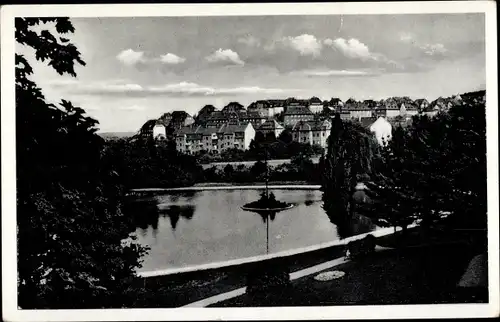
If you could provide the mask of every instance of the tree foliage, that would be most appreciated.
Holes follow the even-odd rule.
[[[121,214],[121,200],[122,190],[118,183],[118,177],[111,163],[103,162],[102,148],[104,141],[95,133],[98,122],[87,116],[82,108],[73,106],[71,102],[63,100],[57,106],[46,101],[40,88],[30,79],[33,69],[25,56],[16,53],[15,61],[16,93],[17,225],[18,249],[18,303],[21,308],[79,308],[127,305],[128,282],[134,275],[134,269],[140,265],[139,260],[145,249],[132,242],[122,245],[130,230],[130,222]],[[31,49],[37,61],[45,62],[61,75],[68,74],[76,77],[75,64],[85,65],[76,46],[63,36],[75,30],[68,18],[15,18],[15,36],[18,43]],[[52,24],[57,32],[52,33],[43,27]]]
[[[168,140],[155,140],[151,138],[138,138],[136,139],[124,139],[116,141],[110,141],[106,146],[105,153],[108,159],[112,159],[112,163],[117,170],[117,172],[121,174],[120,179],[123,186],[129,189],[138,188],[147,188],[156,187],[163,188],[185,186],[189,186],[201,180],[202,176],[202,169],[194,156],[178,153],[175,148],[175,142]]]
[[[484,101],[465,100],[450,109],[448,113],[441,113],[432,119],[426,116],[414,117],[412,125],[406,129],[398,128],[394,131],[392,140],[382,152],[382,161],[368,186],[374,203],[370,210],[373,218],[382,219],[392,226],[402,226],[419,219],[423,225],[428,226],[445,221],[451,224],[469,228],[486,228],[486,130]],[[444,220],[444,214],[449,216]]]
[[[348,224],[352,216],[353,210],[353,203],[352,196],[354,192],[360,176],[371,173],[373,163],[378,150],[377,143],[372,135],[367,129],[356,123],[341,120],[339,115],[337,114],[333,122],[331,131],[328,141],[328,149],[324,159],[320,160],[323,168],[322,184],[324,208],[333,223],[344,226]]]

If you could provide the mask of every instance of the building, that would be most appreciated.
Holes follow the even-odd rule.
[[[349,110],[351,119],[352,118],[358,119],[363,118],[369,118],[373,116],[373,112],[376,106],[374,101],[368,100],[370,101],[358,102],[355,104],[350,105]]]
[[[210,127],[216,127],[225,124],[229,122],[232,123],[252,123],[253,127],[256,128],[266,121],[267,117],[263,116],[259,113],[255,111],[248,111],[243,109],[243,110],[236,111],[234,110],[230,112],[226,110],[226,112],[220,111],[214,111],[206,120],[204,125]]]
[[[344,102],[339,98],[331,98],[329,102],[328,100],[327,106],[329,110],[340,113],[341,111],[344,106]]]
[[[250,148],[250,143],[254,138],[256,133],[252,123],[248,122],[248,123],[233,124],[229,123],[226,124],[219,129],[217,133],[218,139],[218,147],[219,153],[225,150],[235,148],[235,149],[246,150]]]
[[[385,108],[386,112],[386,116],[387,118],[391,118],[395,117],[400,116],[400,110],[401,106],[398,103],[396,99],[391,97],[386,100],[383,101],[383,104]]]
[[[175,133],[176,148],[179,152],[187,154],[192,154],[202,150],[202,135],[197,131],[202,127],[199,125],[197,126],[184,126],[177,130]]]
[[[222,113],[227,114],[233,113],[237,113],[241,111],[246,111],[244,107],[244,106],[237,102],[231,102],[225,106],[222,110]]]
[[[351,115],[349,110],[339,110],[341,111],[337,113],[339,114],[341,119],[344,120],[349,120],[351,119]]]
[[[400,116],[405,117],[411,117],[419,114],[419,104],[408,97],[402,97],[401,100],[402,101],[400,107]]]
[[[271,99],[266,101],[269,102],[272,115],[273,116],[284,112],[286,101],[281,99]]]
[[[153,120],[149,120],[143,124],[139,131],[139,136],[145,139],[152,138],[153,134],[153,129],[155,126],[157,122],[157,120],[151,119]]]
[[[244,124],[228,122],[220,126],[204,126],[200,125],[194,126],[187,126],[183,127],[176,132],[176,148],[180,153],[193,154],[199,152],[220,153],[224,150],[234,148],[242,150],[248,149],[251,141],[255,136],[255,131],[251,123]]]
[[[256,113],[263,117],[268,118],[272,118],[275,114],[275,113],[274,109],[269,102],[264,100],[260,100],[252,103],[247,107],[247,111],[250,113]]]
[[[323,102],[317,97],[312,97],[309,101],[309,106],[308,106],[310,111],[315,114],[321,113],[323,110]]]
[[[191,125],[195,122],[194,118],[184,111],[173,111],[170,116],[171,122],[170,120],[170,125],[176,130],[186,126],[190,126]]]
[[[152,134],[153,138],[164,139],[167,137],[167,130],[165,125],[161,121],[157,121],[153,128]]]
[[[243,123],[252,123],[253,128],[257,128],[266,121],[267,117],[263,116],[257,112],[245,111],[244,112],[240,112],[238,115],[238,120]]]
[[[441,97],[439,97],[439,98],[433,101],[429,104],[428,104],[427,108],[423,110],[423,114],[424,114],[430,117],[433,117],[442,111],[448,111],[453,105],[452,101]]]
[[[385,106],[386,105],[380,104],[373,110],[373,117],[386,117],[387,115],[387,110]]]
[[[275,120],[274,119],[270,119],[261,124],[257,129],[257,132],[260,132],[266,135],[273,132],[276,138],[284,131],[284,127]]]
[[[165,126],[169,126],[173,118],[172,113],[168,112],[166,113],[164,113],[158,120],[162,122]]]
[[[284,122],[285,126],[292,126],[296,124],[297,122],[302,121],[312,121],[314,117],[314,115],[307,107],[303,105],[299,105],[298,103],[291,103],[287,108],[285,112],[284,113]]]
[[[372,115],[373,110],[362,102],[359,102],[351,98],[345,102],[345,103],[341,109],[342,112],[349,112],[349,118],[353,118],[357,119],[362,118],[369,117],[373,116]],[[344,115],[344,118],[348,116]]]
[[[392,125],[383,117],[378,117],[376,121],[371,124],[369,128],[372,133],[374,133],[375,136],[377,140],[380,145],[386,145],[388,141],[392,138]]]
[[[260,100],[262,101],[257,101],[251,104],[247,109],[250,112],[258,112],[262,116],[266,118],[271,118],[283,112],[285,108],[285,100]]]
[[[205,125],[206,123],[210,118],[213,113],[217,111],[217,109],[212,105],[205,105],[198,113],[195,119],[195,123],[196,123],[200,125]]]
[[[221,111],[215,111],[210,114],[210,115],[205,121],[205,125],[210,126],[219,126],[229,121],[230,118],[225,114]]]
[[[429,109],[433,110],[444,111],[448,111],[453,105],[453,103],[451,99],[447,99],[442,97],[440,97],[438,98],[429,104]]]
[[[327,141],[330,134],[332,125],[330,121],[325,120],[321,121],[299,121],[293,126],[292,131],[292,139],[297,142],[302,143],[306,143],[312,145],[318,145],[324,148],[327,148]]]

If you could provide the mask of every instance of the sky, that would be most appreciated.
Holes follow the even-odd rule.
[[[184,110],[193,115],[208,103],[220,108],[232,101],[237,101],[246,106],[255,100],[287,97],[308,98],[316,96],[324,100],[332,98],[379,99],[395,96],[432,99],[485,88],[485,27],[484,14],[355,15],[167,17],[71,18],[76,33],[68,37],[79,49],[87,66],[76,67],[77,77],[60,76],[45,64],[33,63],[35,72],[33,77],[49,101],[56,102],[66,98],[86,110],[88,115],[98,120],[100,132],[116,132],[137,131],[144,122],[174,110]],[[35,60],[32,51],[18,46],[15,50],[26,55],[31,63]],[[55,30],[48,25],[40,29]]]

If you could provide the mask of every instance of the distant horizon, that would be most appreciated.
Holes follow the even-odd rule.
[[[33,78],[50,102],[56,103],[63,99],[70,100],[98,121],[101,132],[126,132],[135,131],[148,120],[175,110],[183,110],[192,115],[208,104],[221,108],[231,101],[237,101],[246,106],[259,99],[309,98],[315,95],[323,100],[338,97],[344,101],[352,97],[357,100],[378,100],[391,96],[434,99],[482,89],[486,85],[485,18],[483,13],[437,14],[331,15],[263,16],[208,16],[72,18],[76,33],[68,36],[81,53],[86,66],[76,66],[77,78],[60,76],[44,63],[34,62],[33,53],[18,44],[16,51],[26,56],[35,69]]]

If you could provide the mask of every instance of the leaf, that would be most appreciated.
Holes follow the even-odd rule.
[[[69,33],[73,33],[75,30],[72,24],[69,20],[69,18],[57,18],[56,23],[56,28],[57,32],[64,34]]]

